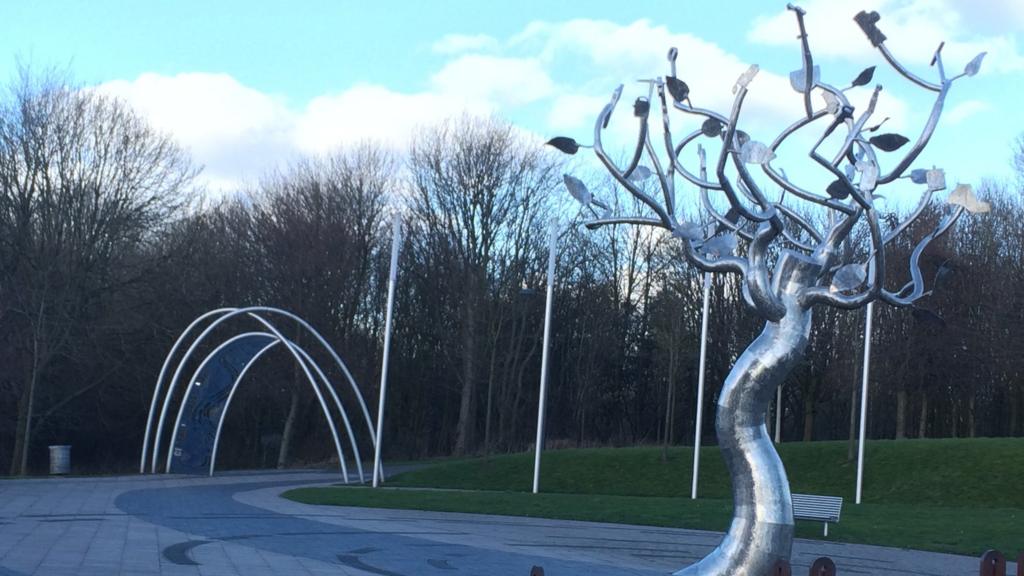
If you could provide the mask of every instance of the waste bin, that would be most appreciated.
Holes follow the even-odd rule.
[[[54,445],[49,447],[50,465],[49,470],[51,475],[70,474],[70,461],[71,445]]]

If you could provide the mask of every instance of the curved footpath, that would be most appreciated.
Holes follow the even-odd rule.
[[[263,472],[221,475],[217,477],[143,476],[17,480],[0,481],[0,576],[219,575],[263,576],[268,575],[438,576],[481,575],[527,576],[532,565],[542,565],[549,576],[590,575],[665,575],[699,558],[716,545],[721,534],[701,531],[513,517],[304,505],[282,499],[278,495],[291,487],[338,482],[338,474],[319,472]],[[975,575],[979,567],[977,558],[869,546],[797,540],[794,552],[795,574],[804,573],[815,558],[827,554],[837,562],[840,574]]]

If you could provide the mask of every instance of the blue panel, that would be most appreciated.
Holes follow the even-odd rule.
[[[271,336],[260,334],[251,334],[239,338],[220,348],[205,364],[189,385],[191,390],[181,416],[171,460],[170,472],[185,474],[208,474],[215,435],[220,418],[233,384],[241,372],[254,356],[276,339]]]

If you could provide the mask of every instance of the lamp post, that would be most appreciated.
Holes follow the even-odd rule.
[[[551,330],[554,278],[556,255],[556,245],[558,228],[557,219],[552,218],[549,227],[549,254],[547,272],[547,281],[544,330],[540,382],[535,450],[534,472],[532,490],[535,494],[539,492],[539,481],[541,456],[544,440],[545,415],[548,375],[549,353],[549,343]]]
[[[864,353],[862,372],[862,381],[860,415],[860,423],[855,503],[860,505],[862,497],[863,474],[864,464],[864,449],[866,437],[867,404],[868,396],[869,372],[871,349],[871,340],[874,302],[870,302],[866,307],[865,312]]]
[[[380,469],[381,463],[381,452],[388,370],[395,287],[397,276],[397,265],[401,242],[402,230],[400,217],[396,214],[393,224],[393,238],[389,274],[388,298],[387,304],[380,389],[375,441],[374,468],[372,486],[378,487],[383,475]]]

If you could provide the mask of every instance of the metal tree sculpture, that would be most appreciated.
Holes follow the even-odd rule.
[[[621,85],[597,118],[592,149],[615,180],[650,211],[649,215],[614,216],[608,204],[594,198],[581,181],[566,174],[568,190],[596,216],[587,227],[621,224],[647,225],[666,229],[683,241],[687,261],[702,271],[740,275],[745,303],[766,321],[763,331],[736,361],[720,392],[716,420],[717,438],[731,477],[735,513],[730,528],[719,547],[699,562],[676,573],[684,575],[762,576],[780,559],[789,559],[793,534],[793,512],[787,475],[767,432],[765,415],[774,391],[805,354],[815,305],[852,309],[877,301],[907,307],[927,294],[919,260],[928,244],[948,230],[964,212],[987,212],[988,205],[976,199],[969,185],[959,185],[949,196],[938,226],[918,242],[909,259],[910,282],[893,292],[885,287],[886,247],[920,217],[936,192],[946,188],[942,169],[912,169],[906,177],[925,188],[910,216],[883,229],[876,207],[876,190],[901,178],[927,144],[936,127],[947,93],[956,79],[977,73],[984,53],[972,60],[961,74],[947,78],[939,45],[932,62],[939,81],[924,80],[902,66],[885,46],[886,36],[877,28],[878,14],[861,12],[853,19],[899,75],[936,96],[931,113],[919,137],[889,171],[881,170],[879,154],[894,152],[911,142],[899,134],[872,135],[881,124],[867,128],[882,86],[875,87],[865,111],[857,115],[844,92],[871,82],[875,67],[866,69],[843,90],[823,82],[811,56],[801,8],[788,6],[797,16],[804,66],[789,76],[794,89],[802,95],[805,114],[768,144],[759,143],[737,128],[748,86],[759,70],[755,64],[734,85],[735,99],[729,116],[693,106],[689,98],[689,87],[675,75],[676,49],[670,50],[671,76],[649,80],[650,96],[637,99],[632,110],[639,121],[639,135],[631,161],[624,169],[610,159],[602,144],[602,134],[621,95]],[[821,194],[800,186],[771,164],[779,147],[793,134],[822,120],[826,126],[808,154],[813,163],[828,172],[833,180]],[[723,143],[714,168],[714,179],[708,179],[701,146],[699,175],[687,169],[679,159],[685,148],[701,138],[721,139]],[[703,221],[686,221],[676,208],[676,178],[699,187]],[[829,224],[817,227],[784,202],[793,198],[825,207],[830,213]],[[871,247],[862,262],[841,246],[857,225],[866,226]],[[676,143],[670,129],[670,111],[696,116],[702,125]],[[769,198],[751,175],[749,166],[757,166],[784,191],[778,201]],[[663,134],[652,138],[649,126],[652,98],[656,94]],[[557,137],[548,144],[570,154],[585,146],[568,137]],[[662,198],[647,193],[641,180],[654,177]],[[711,201],[711,192],[724,196],[730,208],[720,212]],[[811,98],[819,93],[824,106],[815,110]],[[645,155],[652,168],[639,165]],[[829,157],[821,150],[837,146]]]

